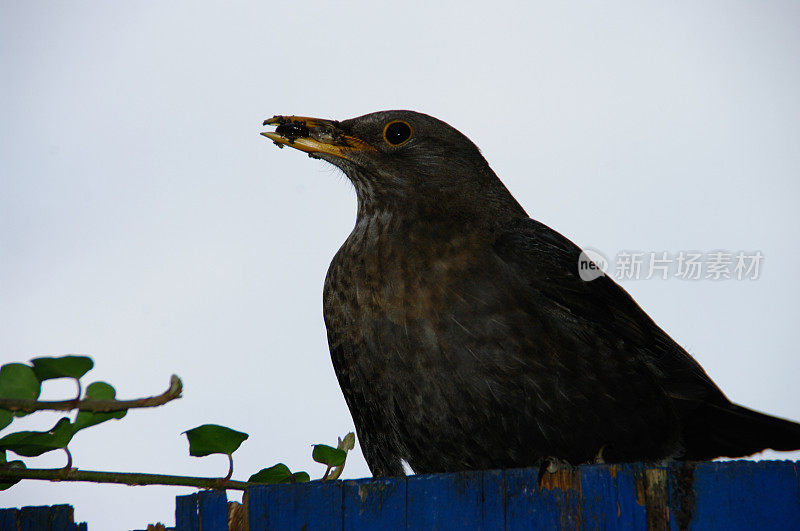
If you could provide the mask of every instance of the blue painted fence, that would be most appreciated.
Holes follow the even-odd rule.
[[[246,516],[250,530],[273,529],[311,530],[472,529],[681,529],[704,530],[800,529],[800,463],[785,461],[734,461],[705,463],[676,463],[663,467],[640,465],[586,465],[573,470],[544,473],[540,479],[536,469],[523,469],[414,476],[379,480],[355,480],[251,487],[241,517]],[[228,507],[225,491],[206,491],[176,498],[176,531],[228,531]],[[29,508],[0,510],[0,530],[17,529],[8,526],[10,510],[18,517]],[[22,527],[18,529],[82,529],[74,527]]]
[[[78,524],[74,523],[74,508],[69,505],[25,507],[19,509],[0,509],[0,531],[88,531],[85,523]]]

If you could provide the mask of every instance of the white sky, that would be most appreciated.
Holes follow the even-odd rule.
[[[353,427],[329,361],[321,310],[322,283],[328,263],[353,226],[355,194],[340,172],[291,150],[280,151],[259,135],[261,120],[279,113],[344,119],[377,110],[407,108],[435,115],[469,135],[529,213],[582,245],[605,251],[760,250],[766,258],[757,281],[640,280],[622,283],[660,325],[695,356],[732,400],[763,411],[800,421],[799,359],[796,335],[800,290],[797,201],[800,196],[800,5],[795,2],[668,2],[496,3],[213,2],[50,2],[1,0],[0,19],[0,362],[23,361],[35,356],[83,353],[95,358],[91,379],[109,380],[125,399],[165,390],[171,372],[184,378],[184,398],[158,410],[140,411],[79,434],[70,446],[78,468],[223,476],[225,457],[189,458],[183,430],[213,421],[251,434],[236,455],[237,479],[280,461],[318,477],[324,470],[310,460],[311,442],[333,442]],[[0,495],[0,507],[71,503],[92,529],[142,528],[150,521],[174,522],[174,496],[193,489],[24,482]],[[349,459],[344,477],[363,477],[369,472],[359,452]],[[69,384],[46,383],[44,397],[54,399],[72,392]],[[62,455],[26,460],[31,467],[62,466]],[[41,414],[12,428],[51,425],[57,416]]]

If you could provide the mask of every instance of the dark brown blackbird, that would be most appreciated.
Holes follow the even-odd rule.
[[[356,426],[363,452],[374,476],[404,475],[403,460],[417,473],[530,466],[550,457],[578,464],[601,458],[608,462],[630,461],[697,460],[750,455],[766,448],[787,450],[800,449],[800,425],[737,406],[728,400],[697,362],[650,319],[625,290],[605,275],[590,281],[581,280],[578,268],[581,249],[559,233],[530,218],[497,177],[471,140],[447,124],[428,115],[407,111],[385,111],[341,121],[291,116],[270,118],[263,124],[278,126],[274,132],[261,133],[280,146],[288,145],[338,166],[354,185],[359,203],[355,227],[331,263],[324,285],[324,314],[333,366]]]

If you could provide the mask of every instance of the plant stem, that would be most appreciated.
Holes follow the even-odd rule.
[[[346,460],[346,456],[345,459],[340,466],[333,468],[333,469],[329,476],[326,472],[327,477],[322,479],[332,480],[334,480],[338,479],[341,475],[343,471],[345,464]]]
[[[92,471],[88,471],[76,469],[18,469],[0,468],[0,480],[19,479],[28,479],[58,481],[72,481],[134,485],[163,485],[184,486],[202,488],[243,490],[252,484],[246,482],[220,478],[212,478],[139,473]]]
[[[117,411],[138,408],[156,407],[181,397],[182,383],[178,375],[172,375],[170,381],[170,387],[160,395],[131,400],[85,400],[45,401],[0,398],[0,409],[30,412],[41,410],[52,410],[67,411],[75,409],[86,411],[99,412]]]
[[[229,470],[224,480],[227,481],[232,477],[234,462],[233,464],[232,452],[231,454],[227,454],[229,461]]]

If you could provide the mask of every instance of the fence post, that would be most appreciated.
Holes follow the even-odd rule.
[[[227,531],[227,496],[225,490],[205,490],[198,493],[176,497],[176,531],[222,531]]]

